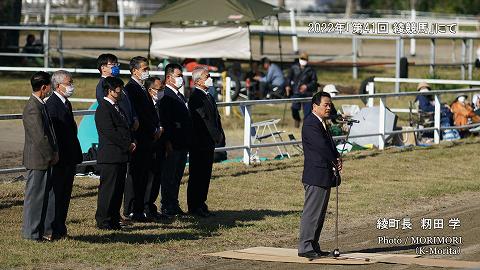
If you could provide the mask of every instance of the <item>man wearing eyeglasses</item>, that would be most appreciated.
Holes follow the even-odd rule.
[[[101,77],[96,87],[96,97],[98,104],[104,98],[103,93],[102,83],[105,78],[110,76],[117,77],[120,75],[120,65],[116,56],[112,54],[101,54],[97,59],[97,69],[100,71]],[[135,109],[132,104],[126,93],[123,90],[122,97],[119,103],[120,108],[125,112],[130,129],[133,131],[137,130],[139,126],[139,122],[136,113]]]

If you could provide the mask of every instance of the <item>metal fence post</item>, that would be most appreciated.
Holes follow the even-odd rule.
[[[45,24],[47,27],[47,28],[44,32],[44,41],[43,39],[44,47],[44,67],[47,68],[49,67],[49,28],[48,28],[50,16],[50,4],[51,6],[50,0],[46,0],[45,2],[46,6],[45,7]]]
[[[353,79],[357,79],[358,77],[357,57],[358,53],[357,43],[357,39],[356,37],[352,37],[352,65],[353,63],[352,71],[352,75]]]
[[[467,43],[466,39],[462,39],[461,59],[461,79],[464,80],[465,80],[465,71],[466,53],[466,49]]]
[[[63,36],[62,31],[58,31],[57,40],[57,50],[59,54],[59,60],[61,69],[62,68],[64,67],[64,61],[63,44]]]
[[[245,146],[243,154],[243,163],[247,165],[251,164],[250,163],[251,153],[251,121],[250,106],[244,106],[244,146]]]
[[[294,53],[298,53],[298,40],[296,28],[295,13],[294,9],[290,9],[289,16],[290,14],[290,21],[292,37],[292,45],[293,51]]]
[[[400,67],[401,49],[401,42],[399,37],[397,40],[396,38],[396,51],[395,70],[395,78],[398,79],[400,78]],[[400,84],[397,80],[395,83],[395,90],[394,88],[395,93],[399,93],[400,91]]]
[[[230,77],[226,77],[225,88],[225,100],[226,102],[230,102],[232,101],[231,96],[231,79]],[[225,114],[226,116],[230,116],[231,112],[231,106],[226,106],[225,109]]]
[[[434,125],[435,129],[434,134],[434,142],[435,144],[439,144],[440,142],[440,117],[441,117],[440,113],[441,109],[441,105],[439,95],[435,94],[437,95],[434,95],[435,110],[434,113]]]
[[[433,79],[435,76],[435,40],[433,37],[431,40],[430,57],[430,75]]]
[[[468,80],[472,80],[473,64],[474,60],[473,59],[473,39],[469,39],[468,42]]]
[[[383,98],[380,98],[379,115],[379,132],[380,134],[378,138],[378,147],[381,151],[382,150],[385,148],[385,115],[386,108],[385,104],[386,100],[385,97],[381,97]]]
[[[367,91],[367,92],[369,95],[373,95],[375,93],[374,86],[374,82],[369,82],[366,87]],[[373,107],[374,105],[374,99],[373,97],[369,97],[367,103],[367,107]]]

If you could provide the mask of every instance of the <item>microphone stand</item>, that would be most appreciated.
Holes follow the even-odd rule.
[[[334,171],[336,184],[336,211],[335,232],[335,237],[336,247],[333,252],[333,256],[337,259],[340,255],[338,237],[338,230],[339,210],[338,212],[339,206],[339,181],[340,173],[337,169],[335,165],[334,167]],[[358,120],[354,120],[356,121],[346,119],[346,120],[343,121],[348,125],[348,129],[344,144],[343,145],[342,150],[340,154],[340,158],[344,157],[343,156],[343,153],[350,134],[351,128],[354,123],[358,123]]]

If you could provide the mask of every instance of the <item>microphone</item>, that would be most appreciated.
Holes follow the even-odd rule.
[[[335,118],[337,121],[345,123],[360,123],[360,121],[355,119],[349,118],[344,118],[342,115],[338,114]]]

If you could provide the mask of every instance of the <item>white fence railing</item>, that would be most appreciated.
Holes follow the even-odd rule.
[[[379,149],[384,149],[387,135],[415,132],[434,131],[434,144],[440,143],[440,131],[446,129],[457,129],[470,128],[480,126],[480,124],[462,126],[440,127],[440,96],[444,94],[469,93],[480,92],[480,87],[473,89],[439,90],[436,91],[422,92],[382,93],[358,95],[336,96],[332,100],[355,100],[363,98],[374,99],[378,99],[380,104],[379,130],[376,133],[362,134],[349,137],[353,138],[377,136]],[[385,132],[385,113],[387,109],[387,98],[392,98],[406,96],[410,96],[414,97],[419,95],[433,95],[435,103],[434,123],[434,127],[428,128],[422,128],[411,130],[397,130],[389,132]],[[296,102],[311,102],[311,98],[298,98],[294,99],[261,100],[247,101],[221,102],[217,103],[219,107],[225,107],[240,106],[244,115],[244,138],[243,145],[232,146],[217,148],[214,151],[224,151],[243,150],[243,162],[250,165],[251,159],[251,149],[258,148],[300,144],[302,142],[298,140],[285,142],[252,144],[251,137],[251,129],[252,119],[251,110],[252,106],[271,104],[282,104]],[[21,168],[0,169],[0,174],[5,173],[23,172],[25,168]],[[22,119],[22,114],[16,114],[12,115],[0,115],[0,120],[11,119]],[[95,113],[91,110],[85,110],[81,111],[76,111],[74,115],[90,115]],[[429,83],[439,83],[444,84],[444,80],[428,80]],[[376,81],[389,81],[391,78],[377,78]],[[83,162],[82,165],[88,165],[95,164],[94,161]],[[345,139],[345,136],[335,136],[334,139]],[[426,81],[421,78],[414,81]]]

